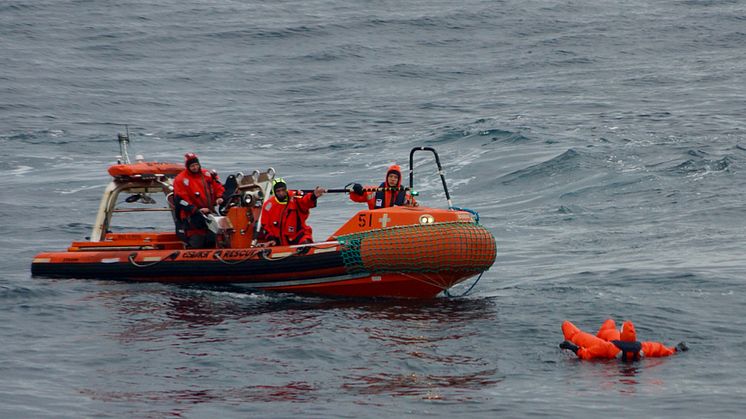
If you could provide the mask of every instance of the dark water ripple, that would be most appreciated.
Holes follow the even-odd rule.
[[[0,338],[0,417],[233,417],[528,416],[595,417],[621,411],[625,416],[740,417],[744,407],[744,337],[743,188],[746,163],[744,8],[740,1],[523,2],[497,1],[338,2],[325,0],[263,2],[10,0],[0,3],[0,171],[0,250]],[[61,249],[89,234],[107,168],[119,154],[114,139],[128,123],[133,151],[153,160],[180,161],[184,151],[197,150],[204,164],[226,174],[272,166],[294,185],[340,187],[352,181],[378,182],[392,160],[405,165],[411,147],[430,144],[440,152],[454,205],[475,209],[498,240],[498,261],[467,298],[428,301],[344,300],[244,293],[233,289],[121,284],[107,281],[47,280],[29,277],[29,263],[38,250]],[[557,348],[564,318],[590,331],[608,317],[634,320],[642,339],[690,343],[691,352],[668,359],[647,359],[634,364],[580,362]],[[338,196],[326,196],[311,217],[316,238],[324,238],[361,207]],[[418,200],[436,207],[446,203],[433,162],[421,155],[415,159]]]

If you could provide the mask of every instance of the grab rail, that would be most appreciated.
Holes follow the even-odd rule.
[[[410,186],[410,190],[413,190],[414,178],[413,180],[414,173],[413,158],[415,151],[431,151],[434,155],[439,174],[442,182],[449,209],[452,209],[453,207],[442,168],[439,157],[438,153],[433,148],[421,146],[413,148],[410,152],[409,163],[410,167],[409,172]]]

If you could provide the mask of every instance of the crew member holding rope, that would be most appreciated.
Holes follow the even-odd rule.
[[[354,184],[349,196],[352,201],[359,202],[367,202],[370,209],[384,208],[396,206],[418,206],[413,196],[401,187],[401,167],[395,164],[389,167],[386,174],[385,182],[381,183],[379,187],[371,186],[364,187],[358,183]]]
[[[201,167],[198,157],[195,153],[186,153],[185,158],[185,169],[174,179],[174,202],[177,214],[185,233],[188,247],[193,248],[215,247],[215,235],[208,230],[205,218],[208,214],[213,213],[216,205],[222,204],[223,200],[224,187],[219,181],[216,173],[211,173]]]

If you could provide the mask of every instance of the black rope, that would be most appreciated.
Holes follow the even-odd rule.
[[[269,248],[255,251],[251,254],[242,259],[235,261],[228,261],[223,259],[221,255],[222,251],[215,252],[213,257],[222,263],[229,265],[235,265],[246,262],[246,261],[251,259],[257,255],[263,255],[270,252]]]
[[[175,259],[179,255],[180,251],[175,251],[168,255],[167,255],[159,260],[146,264],[140,264],[135,261],[135,257],[137,256],[137,252],[130,254],[128,258],[130,263],[134,266],[140,268],[145,268],[153,266],[162,262],[167,259]]]
[[[302,255],[306,253],[310,250],[310,246],[302,246],[304,247],[297,248],[294,252],[287,255],[274,258],[271,257],[271,249],[267,249],[263,252],[261,254],[262,259],[269,261],[278,261],[283,260],[289,257],[295,256]]]
[[[483,275],[484,271],[477,277],[477,278],[471,286],[463,293],[459,295],[453,295],[447,290],[449,289],[444,290],[444,294],[446,297],[453,298],[460,298],[466,296],[475,286],[479,281]]]

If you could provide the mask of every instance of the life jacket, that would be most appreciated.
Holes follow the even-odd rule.
[[[384,189],[390,187],[388,184],[388,176],[392,173],[396,173],[398,176],[397,186],[396,184],[395,188],[400,188],[402,179],[400,166],[393,164],[388,169],[384,181],[379,186],[379,190],[375,192],[374,200],[375,198],[373,209],[392,207],[396,205],[400,206],[404,204],[406,197],[406,192],[402,190],[396,190],[390,191]]]
[[[382,189],[387,187],[387,184],[384,182],[379,185],[380,190],[376,191],[374,199],[375,199],[373,209],[383,208],[395,206],[400,206],[404,205],[406,198],[406,191],[401,190],[393,191],[389,191]]]

